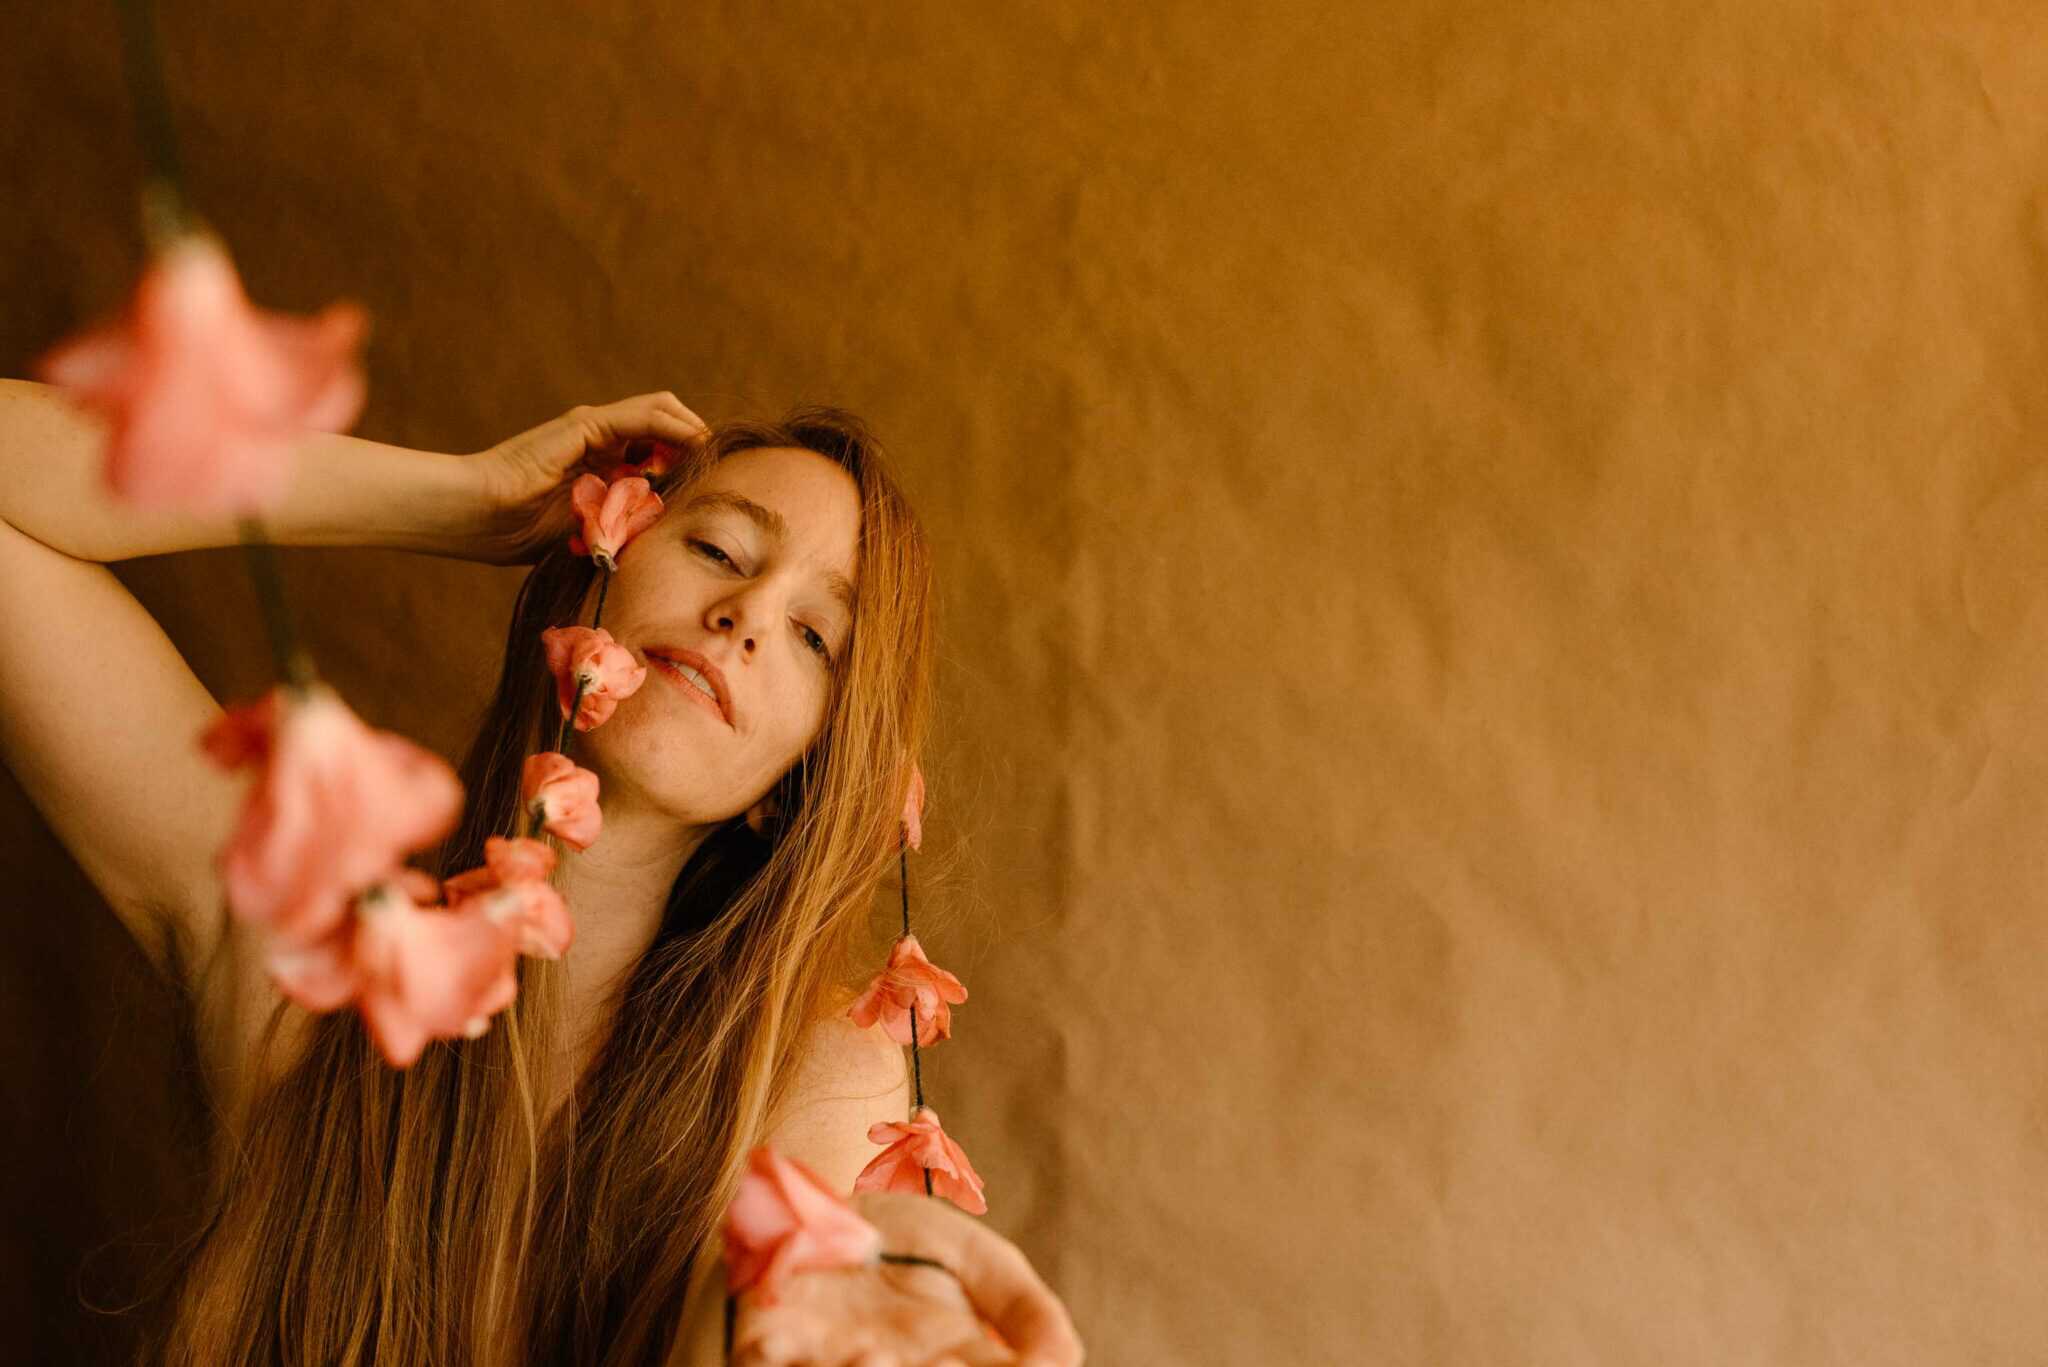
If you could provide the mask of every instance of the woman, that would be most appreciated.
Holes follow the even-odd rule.
[[[909,1109],[899,1046],[844,1019],[849,985],[874,967],[869,898],[895,858],[897,818],[927,712],[932,654],[930,564],[920,527],[857,421],[830,409],[713,431],[667,392],[572,412],[474,456],[415,452],[343,436],[309,435],[292,452],[292,492],[263,524],[279,544],[384,546],[534,568],[519,591],[496,692],[463,762],[465,817],[430,863],[440,877],[480,865],[485,837],[514,830],[521,758],[551,745],[558,713],[539,640],[543,628],[589,621],[598,583],[590,558],[569,553],[568,487],[587,461],[648,437],[684,448],[683,464],[655,481],[663,519],[627,545],[606,595],[603,625],[650,673],[602,727],[573,735],[571,756],[601,777],[602,835],[583,853],[564,847],[555,878],[578,922],[563,960],[522,959],[520,995],[481,1038],[435,1046],[404,1072],[384,1066],[352,1012],[310,1016],[275,993],[244,928],[226,914],[214,860],[238,812],[243,784],[203,759],[195,739],[221,710],[105,561],[237,542],[231,521],[114,506],[97,485],[102,429],[43,386],[5,381],[0,403],[0,754],[143,950],[189,1001],[193,1047],[217,1117],[212,1204],[165,1297],[158,1357],[177,1363],[716,1362],[723,1281],[715,1237],[729,1178],[752,1146],[770,1141],[844,1191],[871,1154],[866,1127]],[[917,1265],[800,1276],[779,1308],[741,1313],[741,1362],[1010,1362],[977,1323],[977,1307],[1027,1362],[1081,1360],[1066,1314],[1014,1247],[941,1201],[863,1194],[855,1202],[893,1250],[933,1256],[956,1275]],[[49,675],[49,643],[60,638],[94,688],[91,726]]]

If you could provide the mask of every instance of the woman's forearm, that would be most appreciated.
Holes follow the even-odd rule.
[[[239,544],[242,534],[236,517],[130,506],[113,497],[101,480],[107,424],[75,406],[56,387],[0,378],[0,518],[40,542],[75,558],[104,563],[150,555]],[[373,546],[453,556],[482,523],[485,499],[463,457],[413,450],[341,435],[310,432],[289,448],[290,477],[283,501],[259,516],[266,541],[297,546]]]

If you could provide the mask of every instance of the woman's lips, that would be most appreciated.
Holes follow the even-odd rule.
[[[699,688],[678,670],[672,663],[660,656],[648,655],[648,661],[654,672],[660,675],[664,680],[682,691],[686,697],[705,710],[723,725],[727,725],[726,719],[716,699]]]

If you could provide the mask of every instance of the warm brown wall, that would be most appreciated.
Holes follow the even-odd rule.
[[[2048,864],[2039,855],[2048,730],[2034,724],[2048,671],[2046,12],[2034,3],[1610,0],[1603,4],[1001,6],[273,5],[167,3],[169,70],[195,188],[264,304],[304,309],[348,293],[375,313],[368,437],[470,450],[577,403],[670,386],[712,418],[831,399],[867,412],[899,453],[941,548],[947,638],[933,845],[965,855],[954,923],[929,938],[975,993],[933,1066],[935,1097],[989,1179],[991,1214],[1063,1289],[1100,1363],[2006,1363],[2048,1358]],[[58,1304],[81,1252],[178,1184],[148,1128],[168,1111],[149,1000],[109,1024],[104,983],[132,958],[15,790],[0,787],[0,870],[20,894],[4,967],[6,1291],[48,1346],[84,1318]],[[5,372],[120,292],[134,267],[131,153],[110,22],[97,6],[18,4],[0,51]],[[380,554],[304,553],[289,559],[327,670],[369,716],[452,751],[480,700],[516,574]],[[258,687],[264,662],[235,558],[209,554],[124,570],[217,690]]]

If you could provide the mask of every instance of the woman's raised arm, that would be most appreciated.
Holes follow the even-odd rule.
[[[232,829],[244,784],[203,757],[197,738],[222,712],[159,625],[101,561],[236,544],[241,532],[234,519],[132,507],[114,500],[100,482],[106,426],[47,385],[0,379],[0,758],[160,973],[184,985],[211,959],[226,928],[214,858]],[[642,435],[685,436],[703,426],[667,394],[584,408],[469,457],[426,453],[338,435],[308,434],[286,454],[294,467],[283,503],[261,518],[266,539],[287,545],[371,545],[507,564],[531,558],[566,525],[567,476],[593,442]],[[237,984],[245,1001],[262,983]]]
[[[15,379],[0,384],[0,520],[74,559],[104,564],[152,554],[235,545],[242,539],[234,517],[132,507],[115,501],[102,487],[100,471],[106,431],[103,421],[74,407],[56,388]],[[267,541],[294,546],[373,546],[455,556],[486,526],[487,504],[471,457],[418,451],[337,434],[308,433],[287,454],[293,468],[285,498],[260,518]]]
[[[240,535],[232,520],[132,508],[113,499],[100,482],[105,426],[47,386],[0,380],[0,758],[148,957],[167,978],[193,974],[211,959],[224,926],[214,857],[232,828],[244,784],[203,757],[197,738],[222,712],[158,624],[101,561],[235,543]],[[433,549],[461,531],[463,493],[458,459],[317,434],[290,452],[297,467],[289,496],[264,527],[274,539],[305,544],[368,543]]]

